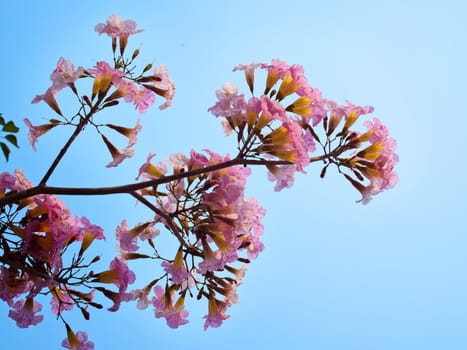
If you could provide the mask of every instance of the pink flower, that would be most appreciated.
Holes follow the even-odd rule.
[[[371,182],[367,187],[362,183],[345,174],[346,179],[362,194],[362,200],[363,204],[367,204],[371,199],[375,195],[386,189],[391,188],[397,183],[397,175],[394,170],[395,165],[398,161],[398,156],[395,152],[396,148],[396,143],[394,139],[390,138],[386,127],[380,123],[379,119],[374,118],[373,122],[367,121],[363,124],[368,128],[367,132],[356,137],[354,142],[363,143],[361,142],[369,141],[371,145],[357,152],[350,160],[351,167],[355,174],[359,174],[362,181],[364,176]]]
[[[79,226],[80,234],[78,240],[82,240],[85,234],[91,232],[95,239],[101,240],[105,240],[104,231],[100,226],[93,224],[85,217],[81,217],[79,220]]]
[[[209,161],[209,160],[204,154],[197,152],[196,151],[192,149],[190,152],[190,158],[189,162],[190,168],[195,169],[202,168],[208,165]]]
[[[141,177],[142,177],[146,180],[150,180],[164,176],[167,171],[167,170],[166,166],[162,163],[157,164],[159,165],[153,165],[155,164],[151,163],[151,159],[156,155],[152,153],[149,153],[147,157],[146,162],[140,167],[137,178],[135,179],[137,180]]]
[[[175,153],[177,154],[172,154],[170,155],[168,160],[167,161],[172,167],[178,171],[187,167],[188,159],[186,156],[180,153]]]
[[[284,108],[278,101],[273,100],[268,97],[264,95],[262,95],[260,99],[261,103],[261,109],[263,113],[267,115],[268,119],[272,119],[277,120],[284,122],[285,121],[289,121],[289,117],[288,117]]]
[[[296,167],[296,170],[305,173],[304,168],[306,166],[309,164],[309,159],[308,150],[306,147],[302,129],[297,123],[288,121],[283,123],[283,125],[287,130],[290,141],[290,149],[295,153],[295,159],[294,163]]]
[[[221,95],[220,93],[217,93],[218,98],[218,102],[207,110],[217,117],[221,116],[228,118],[228,117],[243,116],[246,111],[247,104],[244,98],[244,95],[230,94]]]
[[[82,67],[79,67],[75,70],[72,62],[61,57],[57,63],[57,67],[52,73],[50,78],[52,82],[52,87],[55,92],[57,92],[69,85],[72,84],[83,74],[84,70]]]
[[[277,181],[276,186],[275,184],[274,190],[277,192],[285,188],[289,188],[293,186],[294,181],[295,165],[282,165],[284,166],[279,166],[268,172],[268,179],[271,181]]]
[[[244,277],[246,273],[248,265],[244,263],[240,269],[227,265],[225,266],[226,270],[227,270],[235,275],[235,280],[238,285],[242,284],[243,282]]]
[[[72,350],[94,350],[94,343],[88,340],[88,336],[86,332],[78,331],[75,336],[79,344],[80,345],[70,345],[70,342],[68,338],[66,338],[63,340],[61,345],[65,348]]]
[[[35,325],[39,323],[43,320],[43,315],[35,315],[42,310],[42,305],[30,298],[29,298],[25,300],[20,300],[15,303],[13,309],[9,311],[8,316],[16,321],[17,326],[21,328],[26,328],[32,325]]]
[[[55,315],[59,315],[62,312],[66,310],[68,311],[73,309],[74,304],[73,300],[70,296],[66,290],[59,289],[58,287],[54,287],[52,291],[52,297],[50,303],[52,306],[52,311]]]
[[[13,189],[15,185],[16,181],[16,179],[14,176],[7,172],[4,172],[0,174],[0,192],[5,193],[6,190],[9,189]]]
[[[111,81],[114,86],[118,87],[122,81],[122,79],[125,75],[125,73],[117,69],[112,68],[107,62],[103,61],[99,61],[94,68],[89,68],[88,71],[89,73],[94,74],[96,79],[107,80]]]
[[[52,82],[52,86],[42,95],[37,95],[32,101],[32,103],[37,103],[43,100],[53,109],[59,114],[61,115],[60,110],[54,96],[65,87],[71,85],[83,74],[84,70],[82,67],[78,67],[75,71],[73,65],[71,61],[65,60],[62,56],[57,63],[56,69],[52,72],[50,78]]]
[[[146,309],[149,304],[151,304],[151,302],[148,297],[149,293],[151,289],[149,285],[149,289],[148,287],[141,289],[132,290],[129,294],[129,301],[132,300],[138,300],[137,304],[137,308],[141,310]]]
[[[116,273],[114,284],[119,288],[119,292],[122,293],[127,289],[128,285],[134,283],[136,278],[135,273],[130,270],[125,262],[116,257],[111,261],[110,265],[110,269]]]
[[[264,64],[260,63],[258,63],[254,62],[256,63],[246,64],[241,64],[234,67],[233,71],[242,70],[244,71],[246,80],[250,90],[252,94],[253,93],[254,87],[254,72],[257,67],[260,67]]]
[[[48,88],[45,93],[41,95],[36,95],[34,99],[30,102],[34,104],[42,101],[46,102],[49,107],[54,110],[57,114],[62,115],[62,113],[59,107],[57,100],[56,100],[54,95],[58,92],[54,90],[53,87]]]
[[[202,318],[206,319],[204,326],[204,330],[207,330],[208,327],[217,328],[221,326],[224,320],[228,318],[229,316],[225,314],[226,308],[225,304],[211,297],[208,302],[208,314]]]
[[[5,301],[6,301],[9,306],[13,306],[13,299],[30,290],[33,286],[33,282],[28,279],[28,275],[24,274],[20,275],[18,271],[12,268],[8,268],[8,269],[1,265],[0,270],[0,298]]]
[[[303,66],[294,64],[295,65],[290,66],[285,62],[276,59],[269,65],[263,63],[262,67],[268,69],[268,75],[266,85],[266,90],[265,94],[267,94],[274,84],[280,79],[282,80],[277,93],[277,98],[279,101],[295,92],[300,96],[307,96],[311,94],[312,90],[304,74]]]
[[[119,244],[120,249],[123,251],[133,252],[137,250],[138,250],[139,246],[136,244],[137,236],[138,235],[132,235],[130,230],[128,230],[127,221],[123,220],[120,226],[117,226],[116,233],[116,237]]]
[[[142,32],[142,30],[136,30],[137,23],[132,20],[122,20],[120,16],[116,15],[111,15],[108,19],[106,23],[100,23],[95,26],[95,31],[100,35],[104,33],[113,38],[120,37],[127,37],[130,35]]]
[[[108,167],[115,167],[122,163],[125,159],[130,158],[134,155],[134,151],[133,147],[126,147],[118,151],[117,148],[113,154],[112,152],[112,156],[113,160],[105,166]]]
[[[175,284],[182,284],[191,274],[187,270],[184,263],[183,256],[183,250],[179,249],[173,262],[171,263],[164,261],[161,264],[161,265],[167,273],[171,275],[172,282]]]
[[[306,128],[305,133],[303,136],[303,140],[305,149],[309,152],[315,152],[316,148],[316,146],[314,138],[310,130]],[[308,161],[309,163],[309,158]]]
[[[204,274],[209,271],[214,271],[223,269],[226,262],[226,257],[221,250],[213,251],[210,247],[208,243],[203,241],[203,259],[198,265],[197,273]]]
[[[127,285],[134,283],[136,278],[135,274],[129,269],[125,262],[117,257],[115,257],[110,264],[110,269],[93,275],[93,282],[108,283],[114,283],[120,291],[116,292],[103,288],[98,288],[105,296],[114,302],[114,305],[107,309],[113,312],[118,310],[122,301],[127,301],[132,300],[132,293],[126,293]]]
[[[263,64],[262,63],[261,68],[266,69],[269,71],[268,72],[266,84],[266,89],[264,93],[265,95],[268,94],[271,89],[281,77],[283,77],[288,70],[289,69],[289,65],[285,62],[277,59],[273,59],[271,63],[272,64]]]
[[[135,91],[133,93],[129,98],[129,94],[125,99],[128,103],[127,98],[135,103],[135,107],[141,114],[145,113],[150,106],[155,102],[155,98],[154,93],[146,88],[142,87],[138,89],[133,90]]]
[[[137,136],[140,131],[141,131],[142,127],[140,123],[140,119],[138,118],[136,122],[136,124],[134,128],[124,127],[119,125],[109,124],[104,124],[108,127],[116,131],[122,135],[128,138],[128,143],[127,147],[129,147],[134,146],[137,142]]]
[[[153,239],[159,235],[160,234],[160,230],[156,228],[154,224],[149,224],[151,225],[146,226],[143,231],[139,234],[138,238],[142,241],[148,240],[149,239]]]
[[[159,234],[159,231],[153,228],[154,224],[152,223],[145,223],[139,224],[132,228],[133,229],[128,229],[127,222],[126,220],[123,220],[120,226],[117,227],[116,232],[116,237],[119,244],[120,250],[124,252],[132,252],[137,251],[139,247],[136,242],[138,237],[144,240],[149,238],[153,238]]]
[[[338,120],[335,124],[337,125],[343,117],[345,120],[345,124],[344,128],[347,129],[352,126],[355,121],[362,115],[372,113],[374,109],[372,106],[358,106],[353,104],[349,101],[347,101],[345,106],[339,104],[331,100],[325,102],[326,108],[331,114],[331,121],[333,117]]]
[[[24,190],[30,188],[34,187],[33,186],[32,182],[27,179],[21,169],[15,169],[14,174],[16,178],[16,188],[19,190]]]
[[[399,161],[398,156],[395,152],[396,148],[396,141],[388,136],[387,128],[381,124],[378,118],[374,118],[373,122],[367,121],[364,124],[372,133],[369,140],[373,145],[381,144],[382,149],[378,157],[374,161],[372,169],[377,171],[377,175],[373,176],[373,173],[364,174],[372,181],[371,186],[371,193],[376,194],[387,188],[391,188],[397,184],[397,175],[394,171],[395,164]]]
[[[166,101],[165,103],[159,106],[160,110],[164,109],[170,106],[172,101],[175,94],[176,87],[174,82],[169,78],[168,71],[165,66],[161,64],[159,67],[154,69],[154,75],[160,80],[153,83],[155,88],[156,88],[157,92],[156,92],[159,96],[163,97]]]
[[[213,189],[212,191],[208,192],[203,195],[203,203],[213,209],[221,209],[230,204],[235,202],[240,199],[243,195],[246,184],[246,179],[251,173],[251,169],[243,166],[234,166],[218,172],[211,172],[209,175]]]
[[[154,289],[155,296],[152,298],[152,302],[155,309],[155,316],[158,318],[165,317],[167,324],[170,328],[177,328],[181,325],[187,324],[189,322],[186,318],[188,317],[188,312],[184,308],[184,297],[182,296],[173,304],[175,300],[174,296],[167,292],[165,289],[158,285]]]
[[[72,237],[76,236],[78,228],[79,222],[75,217],[71,216],[68,208],[57,197],[50,195],[40,195],[34,197],[30,205],[31,209],[26,213],[26,219],[22,250],[22,254],[29,254],[35,258],[41,260],[48,262],[53,268],[61,268],[62,264],[62,250]]]
[[[239,233],[248,244],[247,248],[248,256],[250,260],[256,259],[259,254],[264,250],[264,244],[260,241],[264,228],[261,220],[266,213],[265,209],[260,206],[255,198],[251,198],[245,198],[241,206],[238,229]]]

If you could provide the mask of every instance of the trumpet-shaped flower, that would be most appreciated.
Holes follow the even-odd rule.
[[[9,306],[13,306],[13,299],[30,290],[33,286],[33,282],[28,279],[28,275],[24,274],[20,275],[18,271],[12,268],[7,268],[1,265],[0,270],[0,299],[6,301]]]
[[[382,144],[382,150],[379,155],[375,160],[372,167],[376,172],[375,176],[369,175],[370,180],[372,180],[372,193],[375,194],[382,191],[387,188],[390,188],[396,185],[397,181],[397,175],[394,171],[394,167],[398,160],[398,156],[395,152],[396,148],[396,141],[388,136],[388,131],[386,126],[382,125],[378,118],[374,118],[372,122],[367,120],[364,124],[371,133],[369,140],[373,145]]]
[[[74,83],[83,73],[84,71],[83,67],[79,67],[75,70],[72,62],[61,57],[57,63],[57,67],[52,73],[50,78],[52,82],[52,87],[56,93],[57,92],[69,85]]]
[[[57,102],[54,96],[55,95],[66,86],[70,86],[83,74],[84,70],[82,67],[78,67],[75,71],[73,63],[71,61],[65,60],[62,56],[57,63],[56,69],[52,72],[50,78],[52,82],[52,86],[48,88],[46,92],[42,95],[37,95],[32,101],[32,103],[37,103],[41,101],[45,102],[55,111],[61,116],[61,112]]]
[[[137,251],[139,247],[136,242],[139,232],[135,230],[128,230],[127,220],[123,220],[120,226],[117,226],[116,233],[116,237],[119,244],[119,248],[123,251],[132,252]]]
[[[154,288],[154,292],[155,296],[151,299],[155,310],[155,316],[158,318],[165,317],[167,324],[170,328],[177,328],[181,325],[187,324],[189,322],[186,318],[188,317],[188,312],[184,308],[184,297],[182,296],[174,303],[175,299],[173,295],[159,285]]]
[[[181,284],[192,274],[187,271],[183,258],[183,252],[180,248],[177,253],[173,262],[171,263],[164,261],[160,264],[168,274],[170,274],[173,284]]]
[[[65,338],[62,342],[62,346],[67,349],[74,350],[94,350],[94,343],[88,340],[88,336],[86,332],[80,331],[78,331],[74,336],[72,341],[70,343],[70,337]]]
[[[111,15],[105,23],[100,23],[95,26],[95,30],[99,35],[106,34],[112,38],[121,37],[126,37],[138,33],[143,31],[141,30],[136,30],[137,24],[134,20],[122,20],[121,16],[115,15]]]
[[[218,301],[214,298],[210,298],[208,302],[208,314],[202,318],[206,319],[204,326],[204,330],[207,330],[208,327],[216,328],[220,327],[225,319],[227,319],[229,316],[225,314],[226,308],[225,303]]]
[[[254,62],[255,63],[247,64],[241,64],[234,67],[233,71],[242,70],[244,71],[246,80],[250,90],[252,94],[253,93],[254,87],[254,73],[255,69],[262,66],[262,63],[258,63]]]
[[[13,309],[10,310],[8,314],[9,317],[16,321],[17,326],[21,328],[26,328],[32,325],[35,325],[39,323],[43,320],[43,315],[38,315],[36,314],[42,310],[42,305],[30,298],[24,300],[19,300],[14,304]]]
[[[396,143],[394,139],[390,138],[386,127],[380,123],[379,118],[374,118],[373,122],[367,121],[363,124],[369,129],[366,133],[357,137],[356,140],[361,141],[369,141],[371,145],[358,152],[350,159],[350,163],[353,170],[367,178],[371,183],[367,186],[347,175],[345,176],[351,183],[362,195],[361,201],[365,204],[371,200],[372,196],[377,194],[386,189],[393,187],[397,182],[397,175],[394,170],[395,165],[398,161],[398,156],[395,152],[396,148]]]
[[[52,311],[55,315],[59,315],[62,311],[67,310],[72,310],[74,304],[73,300],[66,290],[63,290],[57,287],[53,287],[51,290],[52,294],[52,297],[50,302],[52,306]]]
[[[159,109],[164,109],[170,106],[174,97],[176,89],[176,85],[169,77],[167,68],[162,64],[158,67],[154,68],[154,74],[158,79],[154,83],[155,92],[166,100],[166,102],[159,106]]]
[[[0,191],[1,193],[5,193],[7,189],[13,189],[15,185],[16,181],[16,179],[14,176],[7,172],[4,172],[0,174]]]
[[[149,153],[147,157],[146,161],[140,168],[138,172],[138,176],[136,177],[136,181],[137,180],[141,177],[146,180],[151,180],[157,178],[159,178],[165,175],[167,171],[165,164],[161,163],[154,165],[151,161],[155,154],[151,153]]]
[[[289,188],[293,186],[294,182],[295,166],[293,165],[285,165],[281,166],[275,167],[270,167],[268,174],[268,179],[271,181],[277,181],[274,189],[276,192],[280,191],[285,188]]]
[[[129,269],[126,263],[118,258],[114,258],[110,264],[111,271],[115,271],[116,276],[113,282],[119,289],[120,294],[121,293],[127,290],[128,285],[134,283],[136,278],[134,272]]]

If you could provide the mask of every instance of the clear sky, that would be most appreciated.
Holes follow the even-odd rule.
[[[168,329],[164,320],[154,318],[152,310],[140,311],[131,303],[116,313],[94,312],[86,323],[78,312],[68,316],[74,328],[86,330],[98,349],[154,349],[158,348],[195,349],[221,349],[408,350],[467,349],[467,296],[466,151],[467,5],[462,0],[322,1],[188,1],[5,1],[0,14],[1,76],[0,112],[19,123],[27,116],[36,125],[51,114],[46,104],[30,105],[31,99],[50,85],[49,76],[61,55],[78,65],[89,67],[103,59],[111,59],[110,42],[93,31],[95,24],[114,14],[137,21],[144,32],[130,39],[130,47],[141,49],[141,63],[165,64],[178,87],[172,108],[161,112],[155,107],[140,118],[144,126],[134,157],[115,170],[104,168],[110,157],[91,132],[74,146],[50,181],[50,185],[107,185],[130,182],[149,151],[164,157],[171,153],[208,148],[220,153],[235,152],[234,139],[225,138],[218,120],[206,111],[215,101],[215,90],[226,80],[237,82],[246,91],[242,74],[230,71],[234,65],[277,58],[303,65],[311,84],[321,89],[324,96],[342,103],[347,99],[357,104],[370,104],[397,141],[400,160],[397,169],[400,180],[397,187],[378,196],[366,207],[354,202],[360,195],[341,177],[331,174],[321,181],[318,166],[309,166],[307,176],[298,176],[294,188],[276,194],[260,170],[250,180],[247,194],[256,196],[269,213],[265,218],[264,253],[251,265],[243,285],[239,289],[240,303],[229,310],[231,316],[220,329],[202,330],[205,304],[189,303],[190,324],[176,330]],[[7,305],[0,305],[1,349],[56,349],[65,335],[62,324],[48,311],[41,325],[20,330],[7,315]],[[76,215],[86,215],[111,235],[123,217],[134,223],[151,215],[142,206],[135,207],[132,198],[118,197],[89,199],[63,198]],[[34,153],[27,143],[25,127],[21,128],[21,149],[13,153],[5,171],[21,166],[31,180],[38,181],[70,131],[62,128],[41,138]],[[128,106],[116,118],[134,123],[135,112]],[[116,248],[110,239],[100,252],[110,260]]]

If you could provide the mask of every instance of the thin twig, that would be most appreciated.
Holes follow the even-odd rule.
[[[155,206],[145,198],[136,192],[131,192],[130,194],[139,201],[155,212],[158,215],[164,219],[166,224],[170,230],[178,240],[190,253],[195,255],[202,256],[200,252],[186,242],[181,235],[178,228],[174,224],[171,217],[161,210]]]

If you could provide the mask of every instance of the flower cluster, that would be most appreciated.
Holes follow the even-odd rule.
[[[93,115],[99,111],[119,104],[121,100],[134,104],[136,110],[143,114],[156,100],[156,95],[164,98],[165,102],[160,105],[159,109],[164,109],[170,106],[175,93],[175,84],[170,78],[166,67],[162,65],[153,69],[151,64],[146,65],[141,74],[135,74],[132,65],[139,53],[137,49],[129,59],[124,56],[125,50],[129,36],[142,31],[136,29],[136,22],[129,20],[124,21],[118,16],[114,15],[109,18],[107,22],[98,24],[95,29],[100,34],[106,33],[112,38],[114,55],[115,55],[116,40],[119,39],[120,51],[120,56],[115,57],[112,65],[105,61],[99,61],[95,66],[88,68],[79,67],[75,69],[71,61],[60,58],[55,69],[50,76],[53,85],[48,88],[44,94],[38,95],[33,99],[31,103],[45,102],[56,112],[61,119],[50,119],[48,123],[34,126],[27,117],[24,121],[29,130],[28,139],[34,150],[38,138],[52,129],[60,125],[71,125],[77,127],[77,133],[81,131],[86,124],[91,124],[96,128],[112,157],[112,161],[106,167],[114,167],[120,164],[124,159],[132,157],[134,153],[133,147],[136,142],[136,136],[142,127],[138,120],[134,128],[130,128],[112,124],[101,125],[93,122]],[[68,86],[81,104],[81,109],[77,114],[70,118],[64,115],[56,98],[57,94]],[[129,139],[128,145],[119,150],[100,129],[106,127],[123,135]],[[80,94],[75,83],[79,79],[92,79],[92,89],[90,94]]]
[[[61,200],[50,194],[38,194],[3,208],[0,216],[1,222],[9,223],[2,228],[0,247],[2,253],[0,260],[0,298],[10,306],[9,317],[16,321],[17,327],[26,328],[42,321],[44,315],[38,314],[42,309],[42,305],[35,299],[41,294],[49,294],[52,313],[62,317],[63,312],[71,310],[75,307],[79,308],[85,317],[89,317],[88,306],[102,308],[94,300],[94,290],[90,289],[91,283],[114,283],[119,290],[114,295],[124,296],[128,285],[134,282],[135,277],[123,261],[116,258],[111,262],[109,270],[99,273],[87,273],[81,272],[98,260],[98,256],[89,263],[84,262],[84,254],[95,240],[105,239],[102,228],[91,223],[87,218],[74,216]],[[19,169],[14,174],[4,173],[0,174],[0,198],[32,188],[32,184]],[[74,245],[79,246],[79,250],[73,256],[70,263],[64,260],[66,252]],[[78,340],[88,336],[83,332],[78,332]],[[83,286],[87,291],[76,290],[77,285]],[[118,299],[113,307],[118,308]],[[93,344],[86,341],[81,344]]]
[[[270,64],[262,63],[255,63],[248,65],[239,65],[233,70],[243,70],[250,90],[253,95],[247,100],[243,94],[238,94],[237,87],[230,83],[224,83],[223,89],[216,92],[218,102],[208,110],[216,116],[225,118],[223,123],[226,133],[236,132],[240,141],[240,150],[246,158],[275,160],[283,160],[289,164],[269,165],[269,178],[277,182],[274,190],[278,191],[293,184],[293,175],[295,171],[305,173],[304,169],[310,162],[310,153],[315,151],[315,142],[308,126],[318,124],[325,116],[325,102],[322,98],[320,90],[310,86],[304,74],[303,66],[297,65],[289,66],[285,61],[273,60]],[[267,75],[264,89],[260,96],[255,96],[255,73],[257,69],[265,71]]]
[[[361,180],[365,177],[371,182],[366,186],[346,175],[347,179],[362,193],[362,201],[365,205],[372,199],[370,198],[386,189],[394,187],[398,181],[398,177],[394,170],[394,166],[398,161],[398,156],[395,152],[396,147],[396,143],[394,139],[388,136],[387,128],[381,124],[377,117],[372,121],[365,121],[364,124],[367,127],[368,131],[350,142],[361,142],[368,141],[370,145],[358,152],[349,160],[350,166],[356,176]]]
[[[185,295],[193,289],[197,289],[198,298],[207,298],[209,311],[206,317],[205,327],[218,327],[226,317],[225,312],[228,307],[237,302],[236,288],[242,282],[246,269],[246,264],[257,257],[264,247],[261,241],[263,230],[261,220],[265,213],[254,198],[245,197],[244,192],[247,178],[251,171],[248,167],[238,166],[230,166],[218,170],[208,171],[212,167],[232,161],[229,156],[222,156],[207,149],[203,154],[192,150],[189,157],[178,154],[171,157],[167,164],[173,168],[172,176],[198,172],[198,174],[166,183],[163,189],[159,186],[142,190],[141,195],[153,198],[156,215],[155,222],[160,222],[177,236],[180,243],[177,253],[173,259],[162,260],[161,266],[166,273],[154,281],[165,281],[165,288],[159,285],[155,285],[153,303],[156,316],[166,318],[168,325],[174,328],[186,323],[187,312],[183,308]],[[165,163],[155,164],[151,161],[154,155],[150,154],[137,175],[147,181],[156,180],[167,176],[168,168]],[[120,240],[120,249],[134,251],[135,244],[129,244],[127,239]],[[135,237],[141,230],[134,230],[134,234],[125,236]],[[141,256],[126,254],[129,258],[140,258]],[[142,293],[135,293],[135,298],[141,299]],[[175,292],[179,293],[179,298],[175,302]],[[122,238],[120,227],[116,234]],[[150,291],[146,287],[145,300]],[[154,256],[161,259],[156,250]]]
[[[231,83],[224,83],[221,90],[216,90],[217,103],[208,110],[217,117],[222,117],[222,124],[226,134],[237,133],[240,155],[246,159],[265,160],[269,171],[268,178],[272,181],[276,181],[275,192],[293,186],[295,172],[305,172],[304,168],[312,161],[324,161],[323,177],[328,166],[334,164],[341,168],[348,168],[358,179],[346,173],[343,175],[363,194],[362,202],[366,205],[372,196],[396,184],[397,177],[393,170],[399,158],[395,153],[396,145],[394,139],[388,137],[387,129],[376,117],[373,122],[367,121],[363,124],[370,130],[362,135],[350,129],[360,116],[373,112],[373,106],[356,106],[349,102],[343,106],[333,101],[322,98],[321,90],[310,86],[304,74],[303,66],[291,65],[276,59],[269,64],[265,63],[241,64],[233,69],[244,71],[247,84],[252,95],[248,100],[244,94],[239,94],[236,86]],[[254,96],[257,70],[266,70],[265,87],[260,96]],[[312,157],[311,153],[315,152],[317,143],[323,148],[323,156]],[[325,133],[325,141],[318,136],[317,128],[321,123]],[[342,157],[349,150],[354,150],[351,159]],[[364,149],[358,150],[364,143],[369,141],[371,145]],[[342,129],[337,129],[342,120],[345,120]],[[362,183],[365,177],[371,183],[367,185]],[[278,165],[280,159],[286,163]]]

